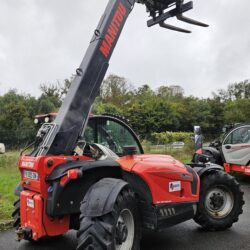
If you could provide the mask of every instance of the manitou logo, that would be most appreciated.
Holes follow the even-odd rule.
[[[100,47],[100,50],[105,57],[107,58],[109,55],[113,44],[117,37],[119,30],[119,29],[125,18],[126,12],[127,12],[125,6],[121,3],[120,3],[117,9],[109,26],[106,34],[104,37],[104,39]]]

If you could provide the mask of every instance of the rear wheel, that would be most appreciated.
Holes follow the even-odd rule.
[[[118,196],[112,212],[106,215],[99,217],[80,217],[81,222],[79,231],[77,235],[78,237],[78,245],[77,250],[86,250],[84,249],[93,250],[140,250],[140,223],[138,211],[137,204],[134,193],[129,189],[127,188],[122,190]]]
[[[201,185],[200,200],[198,205],[198,209],[194,220],[203,227],[209,231],[224,230],[232,226],[232,224],[238,221],[239,215],[243,212],[242,208],[244,204],[243,196],[243,192],[241,191],[239,183],[230,175],[222,171],[216,171],[218,172],[213,172],[205,176],[201,179]]]
[[[14,210],[12,214],[13,222],[13,226],[17,229],[19,229],[21,221],[20,223],[20,200],[16,200],[18,201],[14,202]]]

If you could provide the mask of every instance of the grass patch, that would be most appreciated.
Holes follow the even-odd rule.
[[[16,199],[14,195],[14,190],[20,178],[19,176],[19,172],[17,168],[17,166],[19,154],[18,152],[10,152],[3,155],[0,155],[0,224],[11,219],[11,214],[13,211],[13,204]]]

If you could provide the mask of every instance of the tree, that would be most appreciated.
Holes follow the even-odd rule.
[[[245,80],[243,81],[231,84],[229,84],[226,90],[222,89],[220,89],[219,88],[218,93],[214,93],[214,96],[218,97],[225,101],[226,100],[231,100],[246,99],[250,99],[250,80]]]
[[[65,79],[62,86],[60,84],[61,94],[61,98],[64,98],[68,91],[70,87],[75,76],[73,74],[69,79]]]
[[[109,103],[117,106],[118,107],[122,107],[127,104],[129,103],[133,94],[132,88],[128,82],[124,77],[120,77],[116,75],[115,75],[110,74],[103,82],[101,88],[100,95],[104,103]]]
[[[59,82],[55,83],[45,84],[41,84],[40,86],[40,90],[41,88],[42,93],[38,101],[39,101],[40,104],[38,105],[41,105],[41,103],[49,102],[53,104],[54,110],[50,110],[49,112],[56,111],[56,109],[60,107],[62,102],[61,98],[62,96],[61,90],[61,86]],[[50,105],[51,107],[52,109],[52,105]]]
[[[209,125],[207,132],[207,134],[209,134],[217,137],[218,136],[219,136],[222,130],[223,125],[224,127],[225,119],[224,115],[225,111],[225,102],[222,102],[220,98],[216,97],[215,98],[207,100],[209,106],[210,112],[210,114],[207,120]]]
[[[0,97],[0,134],[1,142],[5,143],[7,147],[17,147],[26,143],[31,137],[34,138],[35,130],[34,131],[33,115],[36,111],[37,106],[35,98],[33,98],[28,95],[21,94],[23,95],[18,94],[16,90],[11,90],[4,95]]]
[[[229,124],[230,123],[241,123],[239,122],[245,123],[249,123],[250,121],[250,99],[237,99],[239,100],[231,101],[227,101],[225,105],[225,111],[224,115],[225,119],[225,123]]]
[[[162,97],[166,98],[170,98],[172,96],[172,92],[170,88],[167,86],[160,86],[156,91],[156,95]]]
[[[32,102],[34,104],[33,109],[34,111],[37,105],[34,103],[34,99],[29,96],[23,95],[19,95],[16,90],[10,90],[10,91],[0,98],[0,128],[10,130],[14,130],[25,127],[25,126],[33,124],[33,117],[32,117],[33,113],[30,106],[28,105]],[[23,122],[26,118],[30,120],[30,122],[32,118],[32,121],[27,124],[27,122]]]
[[[101,98],[99,97],[97,97],[92,109],[92,113],[98,115],[106,113],[118,115],[123,115],[123,110],[122,110],[118,107],[115,105],[111,103],[106,103],[102,102]]]
[[[55,105],[52,97],[46,97],[48,98],[43,98],[39,99],[39,103],[38,114],[47,114],[53,112],[57,112],[59,107],[56,107]]]

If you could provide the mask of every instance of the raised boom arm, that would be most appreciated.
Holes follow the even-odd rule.
[[[135,0],[110,0],[94,34],[87,51],[80,66],[76,71],[76,75],[72,83],[68,93],[60,109],[56,120],[52,123],[43,124],[37,135],[35,146],[32,156],[55,155],[71,155],[73,152],[80,135],[86,126],[93,102],[99,93],[101,84],[109,65],[109,61],[115,46],[128,16],[132,10]],[[183,0],[137,0],[138,3],[145,4],[152,18],[148,22],[148,26],[158,24],[162,27],[172,29],[183,32],[187,32],[179,28],[167,25],[164,21],[169,18],[175,16],[180,19],[185,19],[182,15],[182,13],[192,8],[192,2],[183,5]],[[204,26],[202,23],[189,19],[189,23]],[[164,13],[164,11],[176,4],[176,8]]]

